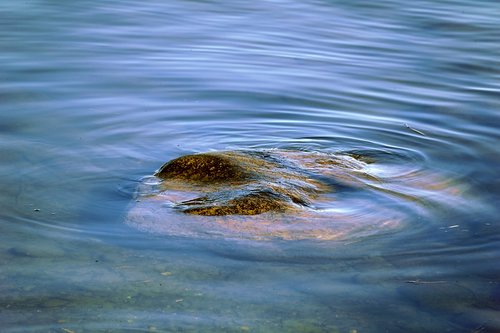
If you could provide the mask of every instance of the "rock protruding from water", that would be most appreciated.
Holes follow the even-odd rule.
[[[210,216],[237,215],[255,215],[267,212],[283,212],[297,206],[308,206],[313,198],[328,186],[312,178],[312,173],[281,153],[272,154],[260,152],[248,152],[235,151],[231,152],[206,153],[182,156],[164,164],[155,175],[163,180],[165,186],[171,189],[197,192],[201,195],[193,199],[179,202],[175,208],[187,214]]]
[[[177,158],[164,164],[155,175],[163,179],[177,179],[192,182],[213,183],[222,182],[239,181],[248,179],[250,174],[239,165],[237,161],[221,154],[215,154],[208,153],[202,154],[188,155]]]
[[[415,166],[413,160],[391,155],[389,159],[376,159],[389,154],[371,154],[368,160],[360,154],[344,153],[339,154],[293,150],[270,149],[266,150],[244,150],[213,152],[181,156],[164,164],[155,175],[145,179],[139,186],[137,198],[127,215],[127,223],[143,231],[170,235],[196,237],[216,236],[258,239],[310,239],[335,240],[356,236],[365,236],[401,227],[403,221],[425,214],[427,207],[432,207],[427,198],[435,198],[441,202],[459,202],[461,188],[446,178]]]

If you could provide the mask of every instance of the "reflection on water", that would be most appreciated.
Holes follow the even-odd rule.
[[[324,0],[292,1],[151,1],[144,5],[126,0],[62,4],[44,0],[25,2],[5,0],[0,5],[0,59],[3,65],[0,80],[0,323],[1,332],[170,332],[174,331],[255,332],[495,332],[500,330],[499,231],[498,113],[500,96],[499,6],[496,1],[401,2],[390,0],[380,2]],[[250,237],[230,237],[226,229],[215,238],[210,228],[201,229],[191,220],[169,220],[162,233],[145,233],[126,223],[131,205],[150,213],[159,206],[136,206],[133,193],[166,161],[190,153],[230,150],[265,151],[271,149],[351,155],[363,163],[363,172],[383,181],[362,177],[358,186],[344,186],[316,208],[335,211],[335,225],[346,217],[375,226],[367,237],[347,237],[343,241],[270,239],[263,241]],[[395,212],[398,227],[381,233],[380,222]],[[185,232],[184,222],[190,223],[191,234]]]

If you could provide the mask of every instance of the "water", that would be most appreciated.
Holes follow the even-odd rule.
[[[407,332],[496,332],[500,330],[499,199],[500,47],[500,4],[496,1],[416,1],[409,3],[387,0],[376,3],[365,1],[150,1],[144,4],[125,0],[58,3],[43,0],[24,2],[5,0],[0,4],[0,179],[2,190],[0,197],[0,325],[2,332]],[[456,202],[428,197],[425,214],[412,217],[401,230],[349,241],[279,240],[262,241],[236,238],[186,237],[142,232],[124,223],[138,184],[166,161],[184,154],[213,150],[274,148],[330,152],[357,151],[386,157],[387,165],[418,171],[423,182],[427,175],[438,175],[458,189]]]

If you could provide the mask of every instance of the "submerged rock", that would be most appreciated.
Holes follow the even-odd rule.
[[[373,156],[366,158],[359,154],[339,154],[286,150],[269,150],[247,151],[241,150],[203,153],[183,156],[167,162],[151,177],[146,179],[139,189],[137,201],[127,215],[127,223],[146,231],[174,235],[202,236],[211,235],[263,239],[273,238],[294,239],[314,238],[321,239],[339,239],[354,235],[362,236],[399,228],[407,217],[421,210],[424,199],[417,194],[421,190],[439,192],[451,190],[449,184],[429,173],[423,181],[417,171],[403,172],[398,167],[396,176],[378,166]],[[411,203],[412,208],[402,207]],[[375,173],[382,170],[381,177]]]
[[[313,170],[301,166],[289,156],[284,155],[282,151],[273,154],[261,152],[233,152],[208,153],[182,156],[163,165],[155,175],[163,180],[165,186],[172,190],[183,190],[187,192],[198,192],[203,195],[194,199],[181,202],[175,207],[185,213],[209,216],[236,215],[256,215],[271,211],[276,212],[283,212],[297,205],[308,206],[313,198],[320,192],[324,191],[329,186],[314,179]]]
[[[186,207],[183,211],[183,213],[210,216],[237,215],[255,215],[264,213],[270,211],[284,211],[287,207],[287,198],[283,196],[264,189],[253,193],[243,194],[236,194],[234,198],[227,198],[219,199],[219,202],[211,196],[204,197],[189,201],[183,202],[181,207]]]

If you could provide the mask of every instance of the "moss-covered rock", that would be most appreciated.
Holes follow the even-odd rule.
[[[379,163],[376,155],[366,159],[360,154],[338,154],[277,149],[273,150],[247,150],[212,152],[182,156],[166,163],[151,177],[146,179],[139,187],[137,199],[127,215],[127,223],[147,232],[186,236],[219,235],[224,237],[302,239],[306,238],[325,239],[340,239],[353,234],[364,236],[401,227],[403,221],[414,214],[424,214],[430,194],[442,201],[457,203],[462,189],[447,179],[435,174],[416,169],[414,165],[402,166],[391,160],[390,164]]]
[[[215,152],[182,156],[164,164],[155,175],[163,180],[165,188],[173,190],[182,190],[188,192],[198,192],[200,196],[193,199],[180,202],[176,205],[176,209],[188,214],[211,216],[236,215],[255,215],[267,212],[283,212],[296,206],[309,206],[313,198],[330,186],[319,180],[320,174],[314,174],[314,170],[300,165],[299,161],[282,152],[255,152],[233,151],[231,152]],[[320,165],[324,165],[325,156],[322,156]]]
[[[183,213],[209,216],[240,215],[256,215],[271,211],[282,212],[286,210],[288,205],[288,198],[282,195],[263,189],[263,190],[234,197],[230,199],[225,199],[218,202],[209,198],[209,197],[200,198],[182,203]]]
[[[246,180],[250,178],[250,173],[235,160],[223,154],[207,153],[206,154],[188,155],[180,157],[168,162],[162,166],[155,175],[163,179],[177,179],[190,182],[199,182],[208,183],[225,182]]]

